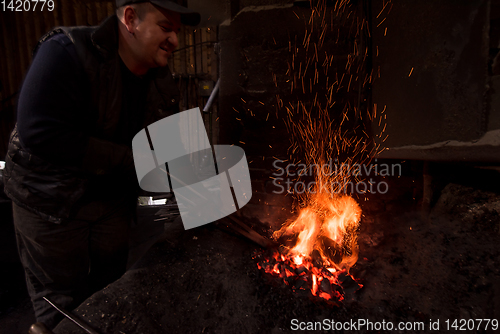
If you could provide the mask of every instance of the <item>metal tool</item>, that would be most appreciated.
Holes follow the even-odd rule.
[[[65,310],[61,307],[51,301],[48,298],[44,297],[42,298],[47,302],[59,312],[74,323],[81,328],[86,332],[90,334],[100,334],[87,324],[81,320],[71,316],[69,312]]]
[[[236,224],[227,225],[234,230],[256,243],[265,248],[270,248],[276,245],[270,240],[261,235],[233,215],[230,215],[226,217]]]

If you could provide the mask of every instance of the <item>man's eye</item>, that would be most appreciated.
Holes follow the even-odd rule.
[[[163,31],[166,32],[170,32],[173,30],[171,28],[163,27],[165,26],[160,26]]]

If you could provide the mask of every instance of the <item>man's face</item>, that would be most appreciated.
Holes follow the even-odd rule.
[[[148,11],[140,21],[138,21],[134,28],[135,42],[133,47],[136,58],[144,67],[149,68],[162,67],[167,65],[168,58],[178,45],[177,35],[180,29],[181,23],[180,14],[156,7],[153,11]]]

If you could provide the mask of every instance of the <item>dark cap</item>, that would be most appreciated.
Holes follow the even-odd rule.
[[[199,13],[177,4],[174,0],[148,0],[150,1],[144,0],[116,0],[116,4],[117,8],[123,6],[138,3],[150,2],[152,4],[171,11],[176,12],[181,14],[181,23],[186,25],[195,26],[200,23],[201,17]]]

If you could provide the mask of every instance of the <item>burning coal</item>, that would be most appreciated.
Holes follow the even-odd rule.
[[[358,255],[357,240],[357,234],[361,213],[360,207],[352,197],[346,196],[340,196],[333,198],[322,192],[313,197],[310,205],[300,210],[298,217],[285,223],[280,230],[274,232],[273,237],[281,243],[280,249],[275,251],[273,255],[265,257],[258,263],[259,269],[263,269],[266,273],[283,278],[287,284],[291,285],[294,289],[310,290],[312,295],[330,301],[342,301],[344,297],[343,282],[347,281],[356,286],[355,291],[361,287],[349,274],[349,269],[356,263]]]

